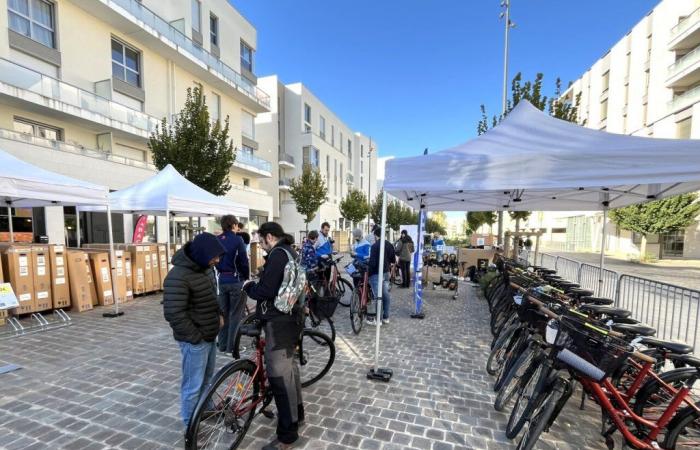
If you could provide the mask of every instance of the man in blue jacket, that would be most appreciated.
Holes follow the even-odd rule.
[[[241,298],[241,289],[243,282],[249,279],[249,264],[246,246],[242,237],[237,234],[239,223],[236,217],[232,215],[226,215],[221,218],[222,233],[218,237],[219,241],[225,249],[225,253],[216,267],[219,272],[219,290],[218,301],[224,317],[224,324],[218,336],[218,349],[224,353],[233,351],[236,330],[244,312],[245,306],[245,300]]]

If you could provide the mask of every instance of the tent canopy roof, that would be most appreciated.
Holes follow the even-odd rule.
[[[186,216],[210,216],[232,214],[248,218],[248,207],[223,197],[216,196],[197,186],[185,178],[171,165],[167,165],[165,168],[152,177],[126,188],[109,194],[109,201],[113,212],[126,212],[157,215],[165,215],[168,211],[171,215]]]
[[[107,187],[96,185],[46,170],[23,161],[5,152],[0,151],[0,197],[6,204],[10,201],[13,207],[32,207],[56,205],[106,205],[109,191]]]
[[[616,134],[590,129],[552,117],[522,100],[499,125],[480,136],[461,145],[429,155],[387,160],[384,186],[386,191],[416,207],[422,206],[429,210],[554,210],[575,211],[600,210],[606,207],[619,207],[688,192],[700,190],[700,140],[659,139]]]

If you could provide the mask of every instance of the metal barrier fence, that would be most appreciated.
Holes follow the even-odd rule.
[[[564,279],[573,281],[578,283],[580,264],[576,261],[561,257],[557,257],[555,265],[555,270],[557,270],[557,274],[563,277]]]
[[[596,296],[614,299],[616,298],[618,284],[619,274],[616,272],[608,269],[604,269],[603,274],[603,283],[599,288],[599,284],[600,267],[582,263],[579,270],[578,281],[582,288],[593,290],[596,294]]]
[[[542,253],[540,256],[540,265],[549,269],[557,270],[556,269],[556,265],[557,257],[553,255]]]
[[[634,312],[632,317],[653,327],[657,330],[656,337],[663,339],[669,339],[678,340],[695,346],[697,354],[700,350],[700,342],[698,334],[698,327],[700,323],[700,291],[695,290],[628,275],[622,275],[619,279],[616,305]]]

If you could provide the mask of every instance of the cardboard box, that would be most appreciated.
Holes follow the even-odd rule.
[[[109,253],[95,250],[88,252],[95,288],[97,303],[102,306],[114,304],[114,293],[111,278],[111,273]]]
[[[437,283],[441,282],[442,272],[442,268],[437,266],[430,266],[432,267],[427,267],[427,278],[428,282]]]
[[[4,275],[4,279],[11,284],[20,306],[14,309],[14,314],[24,314],[36,311],[36,301],[34,291],[34,272],[33,268],[31,247],[26,245],[8,244],[1,244],[0,249],[2,252],[2,267]]]
[[[158,244],[157,247],[158,248],[159,266],[160,281],[159,290],[163,290],[163,284],[169,270],[169,265],[167,248],[167,244]]]
[[[474,266],[478,266],[481,261],[482,264],[485,260],[487,265],[492,261],[495,254],[495,250],[491,249],[478,249],[460,248],[458,258],[459,262],[467,267]]]
[[[496,242],[496,236],[489,234],[472,234],[470,237],[470,242],[471,246],[494,246]]]
[[[132,268],[131,257],[131,253],[125,250],[124,255],[124,263],[126,283],[126,294],[125,292],[126,301],[129,301],[133,300],[134,289],[133,284]]]
[[[49,249],[51,277],[51,285],[53,308],[58,309],[70,307],[70,293],[68,269],[66,259],[67,256],[64,245],[50,245]]]
[[[125,264],[125,252],[122,250],[115,250],[115,268],[112,283],[115,301],[122,303],[126,302],[127,298],[127,280]]]
[[[152,244],[148,246],[148,250],[150,254],[151,260],[151,280],[152,282],[151,287],[151,291],[157,291],[161,290],[161,278],[159,258],[159,252],[158,245]]]
[[[146,291],[147,272],[150,274],[150,259],[149,257],[148,270],[146,270],[146,253],[143,245],[128,245],[127,248],[130,254],[130,262],[132,278],[132,295],[144,294]]]
[[[8,317],[8,313],[7,310],[0,310],[0,326],[1,326],[5,325]]]
[[[68,270],[70,274],[69,281],[72,309],[80,312],[93,309],[92,299],[95,294],[94,291],[90,266],[88,255],[83,250],[76,249],[66,251],[66,259]]]
[[[143,256],[143,284],[144,282],[143,292],[147,293],[153,291],[153,274],[150,249],[149,245],[142,245],[138,246]],[[140,267],[137,264],[137,272]]]
[[[53,309],[51,281],[50,255],[48,245],[32,245],[32,261],[34,273],[33,279],[36,302],[36,311],[43,311]]]

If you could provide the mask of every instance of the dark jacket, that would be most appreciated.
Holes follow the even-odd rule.
[[[217,299],[216,279],[212,268],[205,268],[193,261],[189,255],[191,243],[187,243],[183,248],[176,252],[172,259],[173,267],[165,278],[163,300],[164,316],[173,330],[173,336],[175,340],[196,344],[202,341],[212,342],[216,339],[219,329],[219,305]]]
[[[286,249],[294,258],[298,258],[296,253],[287,243],[278,243],[265,257],[265,262],[259,280],[253,283],[249,283],[244,287],[248,297],[257,301],[256,314],[263,320],[278,320],[291,316],[281,312],[274,307],[274,301],[277,296],[283,280],[284,274],[284,269],[289,259],[287,255],[282,249]]]
[[[222,244],[226,251],[217,267],[220,275],[219,280],[219,284],[234,284],[249,279],[249,264],[246,250],[246,246],[242,237],[231,231],[226,231],[218,236],[219,242]]]
[[[400,239],[395,247],[396,251],[398,254],[400,261],[410,261],[414,250],[414,245],[412,240],[410,236],[405,236]]]
[[[376,241],[372,246],[370,251],[369,272],[370,276],[378,274],[379,266],[379,257],[381,240],[378,237]],[[390,265],[396,262],[396,256],[394,248],[388,241],[385,241],[384,262],[384,273],[388,273],[390,270]]]

